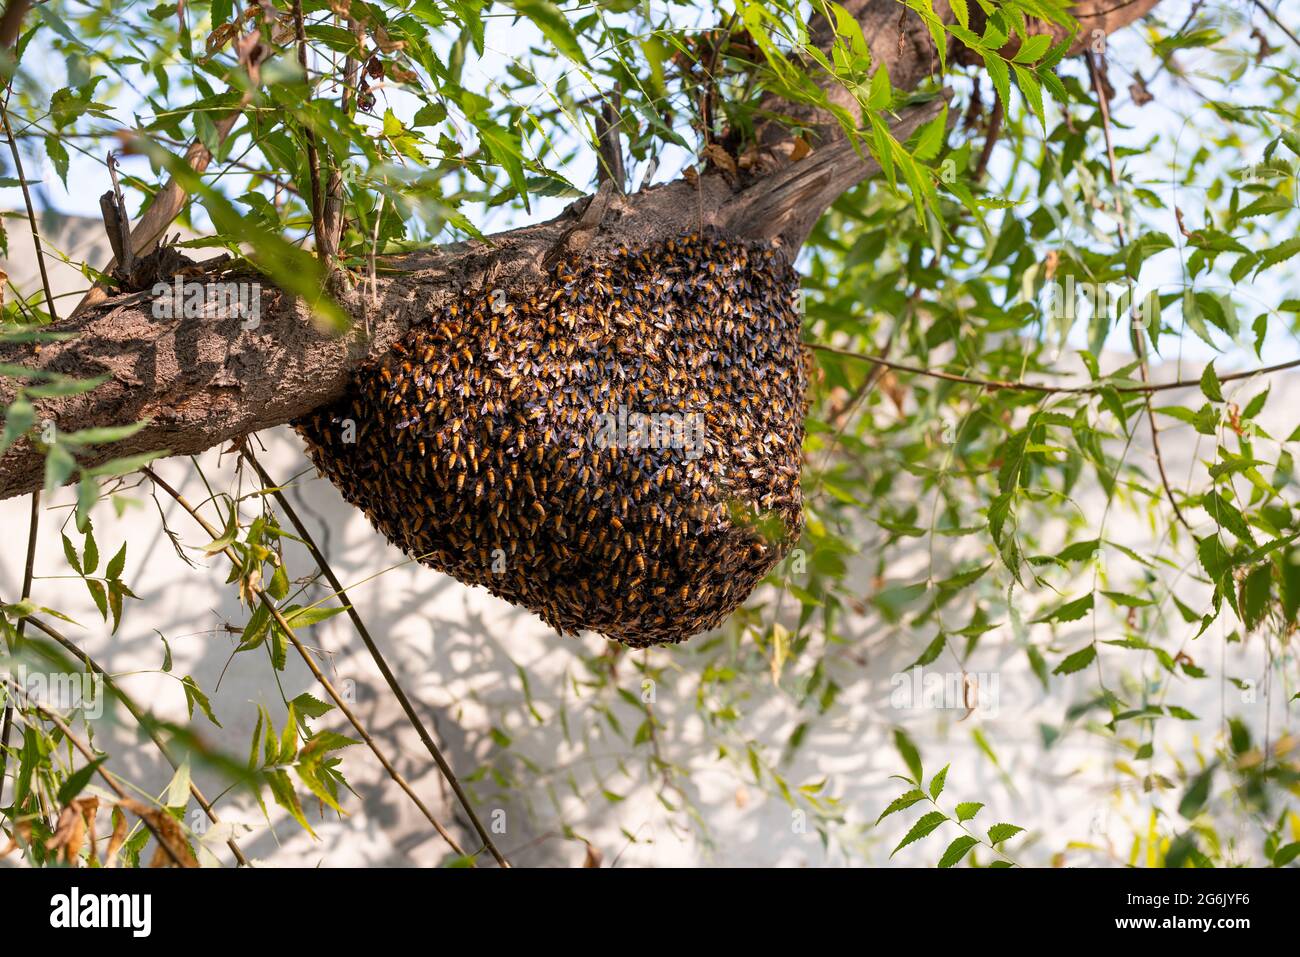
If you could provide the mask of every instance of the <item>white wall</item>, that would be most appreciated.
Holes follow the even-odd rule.
[[[876,816],[905,786],[888,776],[904,769],[890,741],[894,727],[905,726],[920,744],[930,774],[951,759],[947,796],[988,802],[977,823],[1011,820],[1032,832],[1010,844],[1018,860],[1044,864],[1070,840],[1113,844],[1123,858],[1133,829],[1144,830],[1150,807],[1175,808],[1182,791],[1149,793],[1115,766],[1116,754],[1084,729],[1044,752],[1038,723],[1059,724],[1065,708],[1093,693],[1097,677],[1091,670],[1042,690],[1008,627],[987,634],[968,670],[997,676],[997,710],[960,720],[961,711],[892,707],[893,677],[915,659],[932,635],[901,634],[869,613],[846,624],[855,641],[829,654],[844,693],[782,773],[795,786],[825,777],[848,818],[837,851],[827,855],[814,833],[793,830],[790,808],[754,787],[740,765],[718,759],[695,710],[695,676],[712,655],[704,639],[651,653],[677,674],[656,690],[663,757],[687,770],[683,785],[703,817],[710,843],[682,815],[665,812],[646,773],[646,745],[634,751],[610,734],[604,718],[576,699],[572,681],[606,644],[598,638],[561,639],[531,615],[431,570],[405,562],[331,486],[308,470],[289,493],[346,584],[391,569],[349,590],[358,609],[462,776],[499,754],[488,730],[495,725],[513,738],[513,749],[535,763],[505,811],[506,832],[497,841],[516,864],[578,864],[584,847],[557,834],[563,822],[620,865],[816,865],[849,861],[882,865],[917,812],[897,814],[873,831]],[[110,635],[81,583],[65,579],[59,529],[70,522],[71,492],[62,491],[43,503],[33,599],[72,615],[82,625],[65,631],[114,674],[134,697],[161,715],[184,720],[185,706],[177,676],[191,674],[211,695],[222,729],[196,715],[191,725],[214,747],[246,756],[258,702],[283,721],[281,701],[268,661],[257,653],[231,656],[247,614],[225,582],[225,559],[193,550],[207,539],[177,506],[160,495],[161,510],[199,568],[181,561],[164,531],[146,482],[123,494],[141,502],[118,518],[105,502],[93,514],[103,561],[128,542],[127,582],[142,599],[129,604],[119,633]],[[218,802],[221,815],[256,828],[239,839],[250,856],[269,865],[436,864],[447,851],[363,747],[345,751],[344,770],[358,794],[345,797],[346,819],[313,818],[316,841],[273,806],[270,830],[247,800]],[[1225,646],[1218,624],[1188,649],[1216,678],[1179,684],[1177,701],[1200,715],[1197,722],[1161,721],[1157,767],[1172,774],[1164,744],[1185,755],[1192,740],[1208,751],[1226,715],[1240,714],[1275,739],[1289,726],[1282,688],[1249,703],[1218,675],[1263,678],[1261,640]],[[358,713],[430,806],[468,842],[468,829],[344,616],[315,627],[308,636],[335,682],[355,681]],[[789,694],[769,688],[745,704],[746,718],[729,736],[741,747],[750,738],[767,745],[774,761],[791,730],[806,717]],[[26,535],[28,499],[0,501],[0,598],[17,599]],[[99,738],[123,772],[160,792],[171,774],[126,727]],[[284,428],[261,434],[263,464],[280,481],[307,468],[297,437]],[[1264,422],[1287,435],[1299,393],[1294,378],[1278,377]],[[235,492],[253,487],[214,449],[199,459],[215,490]],[[194,503],[207,495],[188,460],[168,460],[159,471]],[[1193,452],[1190,429],[1178,428],[1165,439],[1171,474],[1183,483]],[[1139,678],[1127,670],[1135,653],[1118,649],[1102,654],[1103,675],[1116,686]],[[888,579],[905,583],[925,574],[929,554],[922,548],[889,566]],[[1153,547],[1150,530],[1118,513],[1108,534],[1132,545]],[[287,698],[317,688],[293,653],[280,681]],[[945,842],[933,839],[894,858],[893,864],[934,864]],[[1061,629],[1052,664],[1092,633],[1089,620]],[[527,673],[541,725],[527,718],[517,666]],[[292,545],[286,555],[294,576],[314,570],[304,550]],[[857,574],[863,595],[870,594],[872,532]],[[978,727],[996,749],[1000,770],[978,751],[971,734]],[[619,665],[620,683],[639,696],[641,682],[626,657]],[[176,658],[172,676],[158,672],[164,649],[158,633],[165,635]],[[1105,852],[1076,851],[1068,863],[1115,863]],[[1080,500],[1091,516],[1100,517],[1102,499],[1095,489]],[[621,702],[615,711],[625,726],[635,727],[641,715]],[[495,808],[485,781],[479,811],[489,821]],[[574,744],[567,742],[557,713],[564,699]],[[28,239],[11,224],[11,249],[20,250]],[[196,774],[207,792],[219,790],[211,773]],[[1145,427],[1130,456],[1147,456]],[[603,788],[625,797],[615,804],[600,797]],[[230,856],[219,840],[209,840],[223,861]],[[339,715],[324,724],[349,734]],[[581,794],[567,789],[571,772]],[[916,495],[901,485],[892,495]]]

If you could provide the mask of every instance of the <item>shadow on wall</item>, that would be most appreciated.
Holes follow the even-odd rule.
[[[1023,640],[1006,623],[984,637],[966,669],[984,679],[995,705],[971,712],[946,690],[962,672],[948,653],[920,671],[939,680],[931,692],[910,668],[935,635],[891,622],[874,606],[843,619],[837,640],[814,636],[840,694],[824,716],[790,689],[751,681],[715,684],[699,705],[699,676],[711,667],[768,668],[759,649],[727,629],[648,656],[664,673],[653,702],[659,739],[632,745],[633,732],[645,718],[638,652],[619,651],[599,637],[559,638],[534,616],[403,558],[307,464],[299,439],[284,428],[261,433],[263,465],[283,483],[402,683],[470,791],[476,810],[517,865],[577,865],[589,840],[608,865],[810,865],[828,863],[934,864],[941,847],[893,849],[916,815],[896,814],[875,827],[876,817],[906,786],[889,777],[905,770],[891,742],[894,728],[906,728],[920,746],[928,776],[949,760],[951,801],[984,801],[981,823],[1011,820],[1031,831],[1015,845],[1021,861],[1042,864],[1069,840],[1089,840],[1100,848],[1093,863],[1115,863],[1114,848],[1154,796],[1123,803],[1138,787],[1086,731],[1045,744],[1049,733],[1081,729],[1061,716],[1096,693],[1085,674],[1054,681],[1049,695],[1029,668]],[[119,633],[110,636],[82,583],[63,577],[61,529],[76,543],[69,489],[43,503],[33,599],[77,619],[65,632],[117,676],[132,697],[162,716],[186,722],[216,749],[245,761],[261,703],[282,728],[286,701],[305,691],[324,698],[301,661],[275,672],[265,647],[234,655],[249,610],[240,605],[223,556],[205,556],[206,537],[188,515],[141,480],[122,492],[132,503],[119,515],[104,501],[94,511],[96,539],[106,558],[128,543],[125,581],[142,600],[127,603]],[[346,817],[308,813],[316,840],[271,803],[271,829],[246,795],[222,795],[216,803],[222,818],[256,826],[239,841],[251,858],[273,865],[436,865],[449,851],[363,745],[341,752],[354,796],[343,796]],[[473,832],[344,615],[315,625],[303,637],[335,684],[354,693],[357,714],[423,799],[468,848]],[[885,536],[864,517],[857,533],[864,544],[846,581],[865,600],[887,586],[949,575],[962,559],[987,556],[947,547],[933,554],[924,540],[890,548],[888,567],[877,567]],[[1219,682],[1200,682],[1181,701],[1202,719],[1167,724],[1160,734],[1173,747],[1215,733],[1225,714],[1241,714],[1255,728],[1285,726],[1285,700],[1225,701]],[[754,784],[746,756],[751,745],[793,787],[824,780],[846,817],[830,854],[791,806]],[[186,460],[161,461],[158,470],[216,523],[212,491],[248,496],[258,485],[215,449],[197,459],[212,488]],[[96,735],[116,768],[158,795],[172,774],[127,720]],[[0,596],[9,601],[20,587],[28,502],[0,501],[0,521],[9,547],[0,552]],[[284,555],[301,605],[327,597],[305,548],[287,540]],[[1076,624],[1034,637],[1057,656],[1091,639],[1091,625]],[[674,779],[700,817],[696,825],[664,805],[680,803],[649,756],[656,751],[681,773]],[[180,679],[188,674],[208,693],[221,728],[187,709]],[[1258,643],[1234,646],[1234,675],[1266,675]],[[1194,442],[1171,441],[1166,455],[1171,474],[1185,477],[1199,451]],[[1132,548],[1158,549],[1140,523],[1127,522],[1107,533]],[[889,492],[892,501],[932,505],[915,485],[901,478]],[[1296,380],[1278,379],[1268,409],[1285,413]],[[102,238],[102,226],[69,221],[67,240]],[[1115,680],[1125,680],[1123,648],[1098,657]],[[590,692],[596,673],[610,675],[627,698]],[[195,778],[211,799],[223,785],[211,770],[196,766]],[[1017,593],[1026,621],[1053,595]],[[1100,491],[1084,489],[1077,504],[1091,515],[1102,514]],[[60,265],[55,288],[70,291],[85,281]],[[314,725],[352,734],[342,716],[331,712]],[[20,254],[27,239],[12,220],[11,250]],[[253,495],[240,505],[249,518],[268,502]],[[1149,462],[1142,431],[1129,457]],[[175,658],[171,674],[161,673],[165,639]],[[176,534],[195,569],[179,557],[167,529]],[[743,716],[733,722],[717,718],[734,703]],[[214,851],[225,862],[231,855],[218,839]],[[191,804],[186,823],[202,821]]]

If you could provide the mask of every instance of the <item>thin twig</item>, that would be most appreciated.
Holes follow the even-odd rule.
[[[438,833],[459,856],[472,860],[423,802],[403,776],[392,764],[334,686],[320,669],[274,602],[260,586],[254,585],[250,589],[267,610],[281,631],[292,644],[317,681],[324,689],[379,761],[392,780],[404,791]],[[140,470],[174,500],[216,541],[221,535],[181,494],[167,483],[149,467]],[[228,545],[220,550],[237,568],[242,564],[235,552]]]
[[[1119,250],[1127,263],[1123,208],[1119,192],[1120,186],[1117,162],[1113,145],[1109,105],[1094,54],[1088,53],[1086,57],[1103,124],[1103,133],[1107,151],[1110,179],[1115,190],[1116,228]],[[1153,455],[1168,500],[1178,521],[1191,532],[1191,526],[1180,510],[1167,475],[1159,440],[1159,431],[1150,397],[1148,392],[1145,403],[1151,437]],[[1150,380],[1146,345],[1142,329],[1130,321],[1130,338],[1139,362],[1140,373],[1144,384]],[[1125,276],[1129,289],[1130,302],[1133,302],[1134,281],[1126,265]]]
[[[1276,15],[1260,0],[1253,0],[1254,5],[1262,12],[1298,47],[1300,47],[1300,38],[1280,21]]]
[[[977,164],[973,179],[977,182],[982,180],[986,171],[1001,130],[1004,114],[1001,98],[997,99],[991,112],[988,131]]]
[[[101,677],[107,687],[153,741],[164,758],[174,771],[179,769],[179,764],[172,755],[156,729],[156,721],[153,716],[144,712],[117,684],[110,674],[73,642],[43,621],[34,616],[27,616],[24,621],[30,620],[36,628],[84,663],[90,670]],[[192,794],[213,825],[222,823],[211,805],[196,784],[191,780],[189,787]],[[228,838],[226,842],[240,865],[251,866],[249,861],[233,838]]]
[[[16,173],[24,199],[38,265],[51,322],[58,322],[58,316],[55,310],[54,299],[47,271],[40,233],[20,154],[10,125],[7,108],[8,90],[0,103],[0,117],[3,121],[3,128],[8,139]]]
[[[330,241],[325,224],[324,201],[320,178],[320,164],[314,131],[308,121],[301,125],[306,143],[311,191],[311,210],[317,253],[327,262],[331,258]],[[301,0],[293,0],[292,7],[297,45],[297,56],[310,92],[311,80],[307,64],[307,45]]]
[[[1153,393],[1168,390],[1197,387],[1201,384],[1199,379],[1187,379],[1161,383],[1148,383],[1125,385],[1109,385],[1105,383],[1094,383],[1082,386],[1056,386],[1050,384],[976,378],[889,360],[883,357],[818,343],[804,343],[811,349],[880,365],[894,370],[978,387],[994,391],[1017,391],[1047,394],[1094,394],[1110,389],[1122,394]],[[1300,358],[1286,362],[1218,376],[1221,382],[1233,381],[1276,372],[1300,366]]]
[[[495,845],[473,808],[450,765],[426,728],[371,635],[330,564],[278,484],[271,479],[246,443],[241,453],[256,472],[266,490],[270,491],[285,513],[314,560],[333,588],[335,596],[345,608],[348,615],[381,674],[468,816],[481,841],[501,867],[510,867],[509,863]]]
[[[20,600],[24,601],[30,597],[32,583],[37,536],[39,523],[40,491],[32,492],[25,569]],[[13,717],[13,702],[7,696],[2,719],[0,721],[0,806],[2,806],[5,776],[7,765],[8,749]],[[17,642],[21,642],[25,631],[26,617],[19,620],[16,628]]]

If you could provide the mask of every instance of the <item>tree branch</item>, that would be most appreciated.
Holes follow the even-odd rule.
[[[355,322],[350,333],[338,338],[314,326],[307,306],[264,283],[260,321],[255,326],[236,317],[154,318],[149,294],[123,295],[51,328],[72,335],[65,343],[0,345],[0,362],[85,378],[107,374],[108,381],[86,394],[37,401],[38,419],[52,418],[63,431],[149,420],[133,437],[108,446],[87,448],[78,461],[87,469],[119,456],[150,452],[191,454],[294,419],[342,394],[351,370],[368,357],[383,354],[411,327],[456,296],[486,292],[487,283],[519,295],[544,277],[542,265],[583,224],[583,254],[593,256],[620,245],[650,243],[713,226],[738,237],[777,242],[792,259],[818,217],[842,192],[878,171],[875,161],[856,152],[835,124],[779,101],[768,102],[777,114],[802,116],[819,134],[812,153],[793,160],[794,138],[774,123],[758,131],[760,144],[773,160],[758,179],[740,184],[717,171],[642,190],[632,195],[606,195],[598,223],[584,221],[590,199],[579,200],[553,220],[474,241],[381,259],[373,291],[338,293]],[[849,0],[878,63],[884,63],[896,88],[912,89],[931,72],[934,53],[928,32],[917,16],[892,0]],[[0,458],[0,499],[41,487],[44,453],[24,438]],[[1157,0],[1084,0],[1072,9],[1086,29],[1113,30],[1140,18]],[[945,101],[937,99],[902,110],[892,129],[902,139],[937,112]],[[138,238],[159,208],[154,225],[174,203],[161,193],[133,231]],[[0,406],[11,401],[18,386],[13,378],[0,378]],[[261,282],[259,276],[210,275],[189,278]],[[850,95],[826,82],[834,98]],[[814,17],[813,35],[827,41]],[[948,17],[947,3],[940,1],[935,10]]]

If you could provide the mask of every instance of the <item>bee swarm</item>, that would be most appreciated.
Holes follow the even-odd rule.
[[[548,284],[518,298],[498,289],[459,299],[410,332],[387,354],[356,370],[345,396],[296,422],[316,466],[398,547],[421,562],[532,610],[562,633],[590,629],[634,646],[676,642],[717,625],[740,605],[796,539],[802,527],[800,478],[807,369],[801,345],[796,276],[780,251],[707,233],[557,266]],[[609,423],[666,413],[691,417],[693,441],[646,441],[646,428],[607,441]]]

